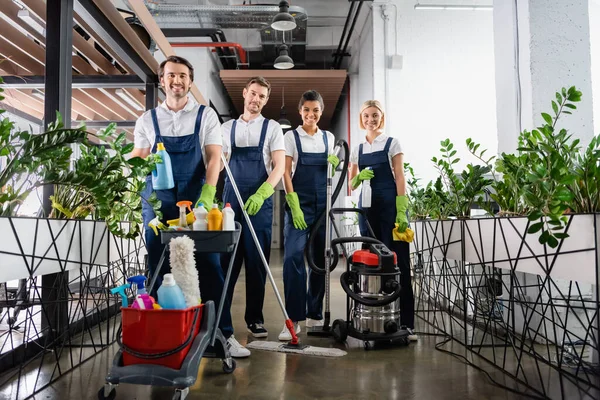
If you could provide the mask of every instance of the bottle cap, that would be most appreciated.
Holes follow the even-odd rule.
[[[218,203],[217,205],[216,203],[212,205],[212,208],[215,209],[215,208],[218,209]]]
[[[165,274],[163,277],[163,285],[168,286],[175,286],[176,283],[174,278],[173,274],[169,273],[170,274]]]
[[[165,150],[165,147],[163,142],[158,142],[157,145],[157,151]]]
[[[225,206],[227,208],[231,208],[231,207],[230,203],[226,203]]]

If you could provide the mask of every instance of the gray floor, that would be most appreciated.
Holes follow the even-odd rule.
[[[419,342],[408,347],[388,348],[365,351],[362,342],[350,338],[344,347],[349,353],[342,358],[328,358],[255,351],[249,359],[238,360],[237,369],[233,374],[227,375],[222,372],[220,360],[202,360],[196,384],[190,390],[189,399],[411,399],[512,399],[520,397],[490,384],[484,375],[449,355],[437,351],[433,348],[442,338],[422,335]],[[116,349],[115,345],[66,375],[33,398],[38,399],[95,399],[97,391],[102,385]],[[116,399],[170,399],[172,395],[171,389],[128,385],[119,385]],[[246,331],[243,319],[245,291],[243,273],[237,285],[232,310],[236,337],[242,344],[252,340]],[[275,341],[283,325],[283,318],[271,288],[269,286],[265,303],[266,328],[270,331],[268,340]],[[339,283],[340,266],[332,276],[332,318],[344,316],[345,298]],[[281,256],[280,251],[274,251],[272,257],[272,271],[279,288],[283,295]],[[332,339],[309,337],[304,332],[299,335],[304,343],[318,346],[329,347],[337,346]],[[502,374],[485,367],[498,382],[514,387],[513,383]],[[416,330],[427,330],[425,324],[421,323]],[[453,349],[452,344],[447,344],[445,349]]]

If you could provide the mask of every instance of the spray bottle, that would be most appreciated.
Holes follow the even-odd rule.
[[[370,208],[371,206],[371,202],[372,192],[369,180],[363,180],[362,183],[361,199],[362,207],[365,208]],[[373,169],[370,167],[365,168],[369,170]]]
[[[187,201],[183,200],[185,201],[180,201],[175,204],[179,207],[179,227],[187,228],[188,226],[187,218],[186,213],[186,208],[192,213],[191,206],[192,202],[191,201]],[[192,218],[193,216],[193,212],[192,214]]]
[[[147,292],[145,288],[145,285],[146,277],[142,275],[137,275],[139,276],[135,276],[128,278],[127,277],[127,282],[129,282],[132,288],[134,284],[137,285],[137,295],[146,294],[147,294]]]
[[[162,142],[158,142],[156,154],[160,156],[162,160],[162,163],[156,163],[156,169],[152,171],[152,186],[153,190],[166,190],[171,189],[175,186],[173,174],[170,157],[167,152]]]
[[[125,290],[129,288],[130,284],[127,283],[110,290],[112,294],[116,294],[118,293],[121,297],[122,303],[122,307],[126,308],[127,306],[128,308],[128,299]]]

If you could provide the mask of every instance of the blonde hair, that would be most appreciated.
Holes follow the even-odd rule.
[[[385,113],[381,104],[378,100],[366,100],[361,107],[359,115],[359,125],[361,129],[366,129],[363,123],[362,118],[362,114],[364,110],[368,108],[373,107],[377,108],[381,113],[381,118],[380,123],[378,127],[378,129],[383,129],[385,126]]]

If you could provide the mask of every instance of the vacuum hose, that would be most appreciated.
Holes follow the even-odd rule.
[[[315,264],[314,257],[313,243],[317,234],[318,230],[322,224],[326,216],[327,210],[324,210],[320,215],[310,231],[309,240],[305,249],[305,254],[309,267],[316,273],[323,275],[325,274],[325,269],[319,267]],[[335,188],[332,196],[331,203],[334,203],[338,196],[343,186],[345,179],[344,179],[347,175],[349,159],[349,147],[346,141],[340,139],[336,143],[336,147],[341,146],[344,150],[344,163],[342,169],[341,176]],[[334,270],[337,264],[338,258],[337,251],[330,267],[330,272]],[[323,255],[319,255],[319,257],[323,257]]]

